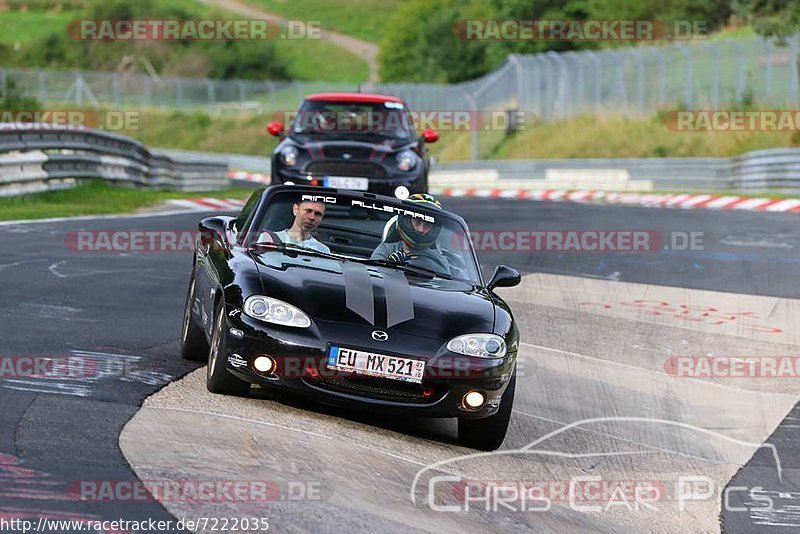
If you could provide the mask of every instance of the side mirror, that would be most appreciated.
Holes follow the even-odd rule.
[[[280,136],[283,132],[283,123],[275,121],[268,124],[267,129],[268,133],[274,136]]]
[[[425,143],[432,143],[436,142],[439,138],[438,132],[434,129],[425,129],[422,133],[422,137]]]
[[[491,290],[497,287],[511,287],[516,286],[521,283],[521,275],[517,270],[505,265],[498,265],[487,287]]]

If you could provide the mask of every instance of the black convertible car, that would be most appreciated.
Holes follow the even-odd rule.
[[[394,96],[360,93],[320,93],[307,95],[296,114],[268,124],[268,132],[282,139],[272,154],[271,169],[272,184],[290,183],[369,191],[404,198],[415,192],[427,192],[430,161],[426,144],[438,141],[438,133],[432,129],[426,129],[419,135],[415,130],[412,117],[404,101]],[[288,121],[288,131],[284,132],[284,121]]]
[[[245,396],[252,384],[309,396],[320,402],[343,407],[430,417],[458,417],[459,438],[465,445],[484,450],[496,449],[503,441],[512,411],[519,334],[509,307],[492,289],[519,284],[520,274],[510,267],[498,266],[488,284],[483,280],[464,220],[440,207],[428,194],[405,200],[356,191],[281,185],[255,191],[237,218],[218,216],[202,219],[185,307],[182,337],[182,357],[208,362],[207,385],[210,392]]]

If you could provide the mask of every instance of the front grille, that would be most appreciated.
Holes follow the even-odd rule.
[[[345,176],[375,178],[387,178],[388,174],[386,170],[383,166],[373,163],[366,162],[348,161],[320,160],[322,161],[313,161],[308,164],[305,170],[307,174],[314,176]]]
[[[421,385],[402,381],[364,376],[356,376],[349,378],[322,374],[317,381],[329,389],[351,393],[357,393],[377,399],[404,402],[429,403],[433,402],[440,396],[435,393],[431,396],[425,398]]]

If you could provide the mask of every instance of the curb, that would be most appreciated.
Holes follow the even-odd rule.
[[[502,198],[538,201],[569,202],[581,203],[594,202],[633,205],[658,208],[735,210],[750,211],[783,212],[800,212],[800,199],[778,199],[714,195],[690,194],[662,194],[628,193],[597,191],[532,190],[520,189],[512,190],[498,189],[473,189],[431,188],[431,194],[449,197]]]

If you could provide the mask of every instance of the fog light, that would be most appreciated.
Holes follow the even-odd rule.
[[[407,187],[403,186],[399,186],[395,189],[394,194],[398,199],[403,200],[407,199],[408,198],[410,193]]]
[[[262,355],[256,357],[253,362],[254,369],[260,373],[267,374],[271,372],[275,367],[275,363],[273,359],[267,356]]]
[[[469,391],[463,398],[463,404],[466,408],[473,409],[478,409],[484,404],[485,400],[485,395],[478,391]]]
[[[231,336],[237,339],[243,339],[245,333],[241,330],[236,328],[230,328],[229,332]]]

